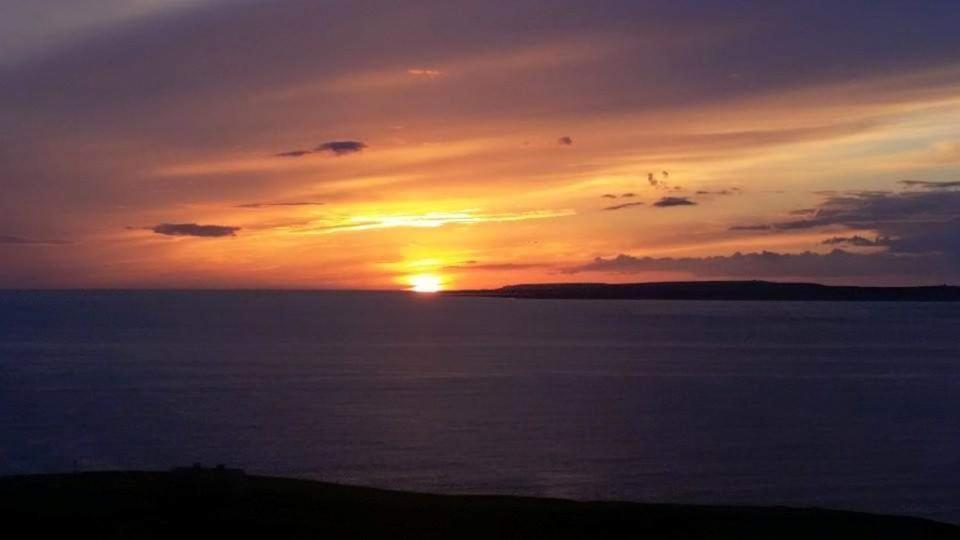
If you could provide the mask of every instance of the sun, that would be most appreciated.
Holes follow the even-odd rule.
[[[438,276],[430,274],[420,274],[409,277],[409,281],[411,285],[410,290],[420,293],[432,293],[439,292],[443,287],[442,279]]]

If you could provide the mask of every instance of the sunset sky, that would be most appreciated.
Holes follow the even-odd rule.
[[[760,279],[866,284],[960,283],[960,1],[680,1],[92,0],[0,0],[0,287],[225,287],[328,288],[489,287],[526,282]]]

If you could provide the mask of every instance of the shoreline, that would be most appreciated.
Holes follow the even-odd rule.
[[[198,533],[235,536],[369,538],[602,538],[625,537],[672,538],[928,538],[960,538],[960,526],[919,518],[811,508],[658,504],[609,501],[584,502],[561,499],[489,495],[438,495],[353,486],[309,480],[249,475],[234,469],[179,469],[168,472],[131,471],[12,476],[0,477],[0,518],[10,527],[26,526],[41,534],[58,533],[84,537],[139,538],[168,537],[173,534]]]

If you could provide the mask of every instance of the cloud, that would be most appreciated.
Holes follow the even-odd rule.
[[[666,169],[659,172],[659,180],[656,173],[650,172],[647,173],[647,180],[649,185],[657,189],[670,190],[670,189],[677,190],[682,189],[678,186],[672,187],[667,181],[671,175]]]
[[[743,225],[733,226],[728,229],[731,231],[763,231],[770,230],[774,227],[768,224],[759,224],[757,225]]]
[[[332,141],[320,144],[315,149],[316,152],[329,152],[337,156],[340,156],[360,152],[369,147],[364,142],[347,140],[349,141]]]
[[[735,193],[740,190],[734,189],[724,189],[722,190],[717,190],[713,191],[707,190],[700,190],[696,191],[696,195],[719,195],[724,196],[736,194]]]
[[[482,213],[471,209],[457,212],[430,212],[418,214],[363,215],[344,218],[333,221],[322,222],[315,226],[303,228],[299,232],[328,234],[346,232],[354,232],[408,227],[415,228],[434,228],[452,224],[464,224],[499,223],[563,217],[576,214],[571,210],[542,210],[512,213]]]
[[[686,197],[664,197],[652,204],[657,207],[667,207],[684,206],[697,205],[697,203],[693,201]]]
[[[212,238],[217,237],[235,236],[236,231],[240,230],[240,227],[216,225],[199,225],[195,223],[183,223],[177,224],[165,223],[149,228],[155,233],[170,236],[187,236]]]
[[[621,194],[621,198],[632,198],[636,196],[636,194],[631,192],[629,192]]]
[[[890,251],[894,253],[914,253],[937,252],[951,253],[960,258],[960,191],[912,191],[896,193],[870,191],[866,192],[835,193],[825,199],[808,219],[767,224],[771,229],[782,231],[814,229],[824,227],[841,227],[857,230],[873,230],[879,236],[885,238]]]
[[[859,235],[855,235],[848,237],[833,237],[822,241],[822,244],[827,245],[841,245],[843,244],[858,247],[875,247],[888,245],[889,241],[888,239],[880,237],[872,240]]]
[[[907,276],[918,281],[930,280],[941,282],[960,279],[960,268],[949,259],[939,255],[916,256],[883,254],[860,254],[839,250],[824,254],[808,252],[796,254],[780,253],[767,251],[743,254],[738,252],[728,256],[673,258],[636,257],[623,254],[609,258],[598,258],[587,264],[567,270],[568,273],[591,272],[607,272],[628,274],[650,272],[681,272],[697,277],[724,278],[794,278],[828,279],[837,278],[875,278],[895,276]]]
[[[0,235],[0,245],[61,245],[70,244],[71,242],[59,240],[44,240],[27,238],[10,235]]]
[[[443,269],[449,271],[502,271],[526,269],[547,267],[551,265],[544,263],[480,263],[476,261],[465,261],[464,263],[445,267]]]
[[[277,157],[301,157],[313,153],[312,151],[304,150],[294,150],[290,151],[281,152],[274,155]]]
[[[617,198],[617,195],[608,193],[601,196],[602,198],[615,199]]]
[[[432,79],[438,77],[442,74],[440,70],[434,69],[414,68],[406,70],[408,74],[419,77],[423,77]]]
[[[235,205],[236,208],[245,208],[254,209],[268,207],[300,206],[316,206],[323,205],[326,203],[318,202],[279,202],[275,203],[248,203]]]
[[[316,153],[328,152],[336,156],[340,156],[359,152],[369,147],[366,143],[358,141],[346,140],[348,141],[331,141],[320,144],[313,150],[301,150],[301,149],[282,152],[275,154],[276,157],[286,157],[297,158]]]
[[[902,180],[898,183],[908,187],[919,187],[925,189],[941,189],[960,188],[960,181],[930,181],[908,180]]]
[[[563,136],[558,139],[558,144],[568,146],[573,144],[573,140],[571,137],[567,136]]]
[[[632,207],[641,206],[645,204],[642,202],[631,202],[603,208],[603,210],[608,211],[613,211],[627,208]]]
[[[7,2],[3,7],[3,16],[0,20],[0,65],[37,57],[84,37],[90,37],[106,28],[140,22],[153,16],[168,16],[177,12],[208,3],[212,0],[146,0],[128,1],[106,0],[41,0],[28,2]]]
[[[851,230],[872,230],[876,235],[874,240],[861,235],[837,236],[825,240],[822,244],[885,248],[881,253],[853,254],[838,250],[828,255],[811,254],[792,255],[766,254],[763,258],[743,256],[731,262],[724,258],[711,258],[686,262],[692,268],[731,271],[731,265],[754,268],[759,276],[775,276],[774,269],[779,268],[787,275],[831,276],[884,275],[900,272],[902,276],[956,279],[960,271],[960,191],[937,191],[874,192],[833,192],[811,213],[808,219],[767,224],[734,227],[733,230],[773,230],[782,231],[840,227]],[[749,275],[744,270],[735,275]]]

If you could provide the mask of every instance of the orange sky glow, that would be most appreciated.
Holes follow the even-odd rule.
[[[938,46],[896,51],[866,35],[832,36],[831,26],[858,15],[839,10],[817,37],[774,8],[740,18],[666,7],[641,9],[611,1],[608,14],[582,3],[548,18],[531,1],[497,7],[468,1],[465,14],[446,7],[370,10],[332,1],[327,14],[307,2],[245,3],[232,9],[223,2],[195,2],[81,23],[66,44],[34,37],[37,46],[0,61],[0,116],[6,126],[0,165],[5,190],[0,209],[0,287],[240,287],[400,289],[426,290],[493,287],[514,283],[707,279],[771,279],[874,284],[925,284],[958,280],[960,255],[960,66]],[[754,46],[777,34],[779,52]],[[504,23],[528,16],[536,25]],[[255,34],[259,47],[241,40]]]

